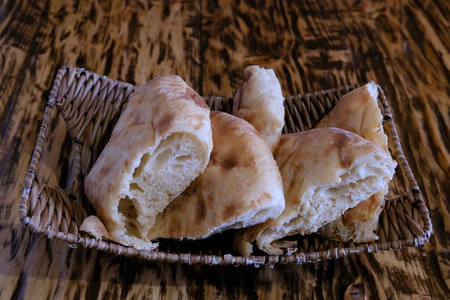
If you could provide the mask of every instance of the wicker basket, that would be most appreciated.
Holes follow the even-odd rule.
[[[250,257],[239,256],[231,249],[233,232],[229,231],[201,241],[184,241],[160,240],[160,247],[154,251],[141,250],[91,238],[78,231],[80,225],[87,216],[95,213],[85,197],[83,189],[83,177],[91,167],[105,145],[125,103],[134,90],[135,86],[73,67],[64,67],[58,72],[45,109],[44,116],[25,182],[19,210],[20,220],[28,229],[51,238],[63,239],[72,247],[80,246],[98,249],[110,253],[140,258],[151,261],[179,262],[191,264],[228,265],[297,264],[341,257],[354,253],[372,252],[421,245],[428,241],[432,231],[431,221],[420,191],[403,153],[391,113],[383,92],[379,88],[379,104],[384,116],[384,127],[389,139],[389,147],[398,164],[380,220],[378,232],[380,239],[376,242],[364,244],[343,243],[326,240],[313,235],[289,237],[298,241],[298,247],[281,256],[269,256],[259,251]],[[325,115],[329,112],[341,97],[357,86],[347,86],[335,89],[287,97],[285,103],[286,113],[284,133],[296,132],[311,129]],[[231,112],[233,104],[232,97],[203,97],[212,110]],[[52,126],[65,123],[67,130],[66,138],[57,157],[44,157],[50,155],[46,149],[55,148],[56,138],[61,139],[61,130],[58,136]],[[53,179],[49,177],[48,165],[42,162],[44,158],[53,160],[58,159],[61,169],[52,173]],[[58,122],[60,115],[66,122]]]

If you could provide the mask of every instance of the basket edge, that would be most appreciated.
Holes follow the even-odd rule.
[[[412,243],[404,240],[399,240],[392,242],[388,242],[388,247],[379,242],[368,244],[358,244],[357,250],[348,248],[320,251],[309,253],[299,253],[291,255],[275,256],[252,256],[248,257],[236,256],[229,254],[222,255],[222,259],[217,260],[218,255],[203,255],[201,259],[196,258],[192,259],[193,254],[178,254],[157,252],[151,251],[147,255],[143,255],[142,251],[138,251],[138,254],[129,253],[129,247],[121,246],[127,249],[124,254],[120,249],[118,254],[106,249],[101,249],[108,253],[124,255],[130,257],[134,257],[138,256],[149,261],[179,262],[193,264],[225,265],[229,264],[238,265],[251,265],[258,266],[262,264],[283,264],[296,262],[298,264],[342,257],[355,253],[370,253],[382,250],[402,248],[407,246]],[[27,209],[34,182],[39,184],[35,171],[40,159],[42,147],[48,136],[48,130],[52,112],[55,105],[56,97],[60,88],[62,78],[74,67],[68,66],[64,66],[58,72],[54,81],[49,97],[45,107],[44,117],[41,124],[35,148],[33,152],[25,181],[25,183],[19,206],[19,218],[22,224],[28,228],[30,220]],[[432,226],[428,210],[421,195],[422,195],[403,152],[393,118],[388,104],[383,91],[379,85],[378,86],[381,91],[381,99],[383,104],[385,104],[386,115],[390,117],[387,121],[393,137],[398,145],[397,150],[402,157],[402,164],[404,164],[405,170],[412,176],[407,176],[415,199],[419,202],[421,217],[424,223],[424,230],[426,234],[426,239],[415,238],[412,246],[421,245],[428,241],[432,233]],[[55,237],[67,241],[69,245],[78,244],[88,248],[100,248],[95,243],[83,244],[83,239],[70,233],[65,233],[54,230],[52,228],[48,228],[44,231],[39,232],[49,238]],[[319,90],[323,92],[339,90],[352,86],[334,88],[327,90]],[[325,257],[322,252],[331,253],[335,254]],[[224,264],[217,262],[223,260]],[[31,228],[29,229],[33,231],[38,231]],[[75,69],[84,70],[80,68]]]
[[[36,144],[33,150],[30,161],[27,174],[25,179],[24,186],[19,203],[19,218],[22,224],[27,228],[31,218],[28,215],[28,207],[29,197],[31,194],[34,180],[39,185],[35,172],[40,161],[42,147],[48,136],[52,112],[56,103],[56,99],[61,83],[62,78],[68,73],[70,67],[62,66],[57,73],[53,82],[52,88],[45,106],[44,115],[40,126]]]
[[[422,220],[424,223],[424,230],[426,237],[426,241],[422,243],[428,242],[430,238],[433,233],[433,228],[430,216],[430,213],[423,198],[423,195],[412,172],[403,150],[395,123],[393,114],[391,110],[385,95],[384,91],[381,86],[377,84],[379,94],[378,97],[383,106],[384,113],[383,118],[388,124],[388,127],[392,136],[395,149],[397,153],[397,159],[400,160],[399,163],[406,175],[410,189],[409,191],[412,193],[419,207],[418,208],[420,212]]]

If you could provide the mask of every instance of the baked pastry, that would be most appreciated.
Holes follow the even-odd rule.
[[[376,144],[386,150],[388,149],[387,142],[387,137],[383,129],[381,112],[377,102],[378,94],[378,85],[371,81],[362,87],[358,88],[343,96],[333,109],[319,122],[316,128],[327,127],[336,127],[353,132]],[[355,207],[346,211],[342,216],[320,229],[319,234],[324,237],[335,240],[346,242],[352,240],[358,243],[369,242],[379,239],[375,232],[378,226],[379,216],[384,206],[385,201],[384,198],[388,191],[388,183],[382,189],[368,199],[362,202]]]
[[[233,115],[234,115],[247,121],[254,126],[273,153],[278,144],[284,124],[284,116],[285,112],[283,103],[284,99],[282,93],[280,84],[273,70],[271,69],[260,68],[259,66],[250,66],[244,69],[243,73],[245,80],[244,85],[239,89],[234,98]]]
[[[178,76],[162,76],[154,79],[138,89],[130,98],[113,130],[110,140],[85,179],[84,184],[86,194],[109,233],[110,239],[126,246],[133,246],[138,249],[152,249],[158,246],[147,238],[148,230],[153,226],[157,214],[186,189],[193,180],[206,169],[212,148],[212,135],[209,109],[200,96],[193,90]]]
[[[277,217],[282,211],[285,205],[280,173],[272,154],[270,150],[253,127],[246,121],[223,112],[211,112],[211,119],[214,147],[212,151],[210,161],[204,172],[176,199],[167,206],[164,211],[157,216],[155,224],[148,233],[148,239],[163,238],[188,239],[198,239],[207,237],[225,230],[246,227]]]
[[[356,134],[336,128],[320,128],[292,134],[282,135],[279,146],[274,155],[279,167],[282,178],[286,205],[281,215],[275,219],[238,231],[235,237],[234,248],[246,257],[252,253],[252,242],[256,240],[258,248],[271,255],[281,255],[283,251],[276,241],[289,235],[314,233],[320,228],[336,219],[346,211],[380,190],[393,176],[395,165],[388,152],[380,147]]]

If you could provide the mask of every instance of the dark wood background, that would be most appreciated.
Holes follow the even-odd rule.
[[[450,273],[450,189],[449,118],[450,96],[450,6],[447,0],[423,1],[326,1],[205,1],[111,1],[3,0],[0,4],[0,299],[144,298],[183,299],[219,298],[262,299],[449,299]],[[47,98],[57,70],[64,65],[71,65],[139,85],[158,75],[177,73],[202,95],[232,96],[243,81],[241,70],[251,63],[274,69],[279,77],[285,96],[375,79],[383,87],[394,114],[404,151],[430,210],[435,233],[424,247],[385,251],[312,264],[269,267],[216,267],[153,263],[109,255],[96,250],[72,249],[64,242],[47,239],[26,230],[18,220],[18,206],[24,180]]]

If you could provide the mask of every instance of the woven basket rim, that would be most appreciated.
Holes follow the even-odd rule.
[[[138,250],[132,247],[123,246],[112,242],[98,240],[53,229],[49,224],[45,229],[30,223],[32,215],[28,208],[30,198],[35,196],[47,187],[36,174],[41,157],[41,152],[47,140],[53,110],[56,104],[56,99],[61,87],[61,82],[65,77],[83,74],[93,74],[103,80],[107,80],[123,84],[125,88],[134,88],[133,85],[93,73],[81,68],[69,66],[64,66],[57,73],[46,105],[36,144],[32,155],[19,205],[19,216],[21,223],[31,231],[36,232],[50,238],[56,238],[66,241],[70,247],[81,246],[87,248],[95,248],[112,254],[136,257],[150,261],[176,262],[192,264],[221,265],[248,265],[257,266],[266,264],[270,265],[283,264],[299,264],[343,257],[355,253],[370,253],[382,250],[397,249],[407,247],[416,247],[428,242],[433,231],[429,212],[425,204],[419,187],[412,173],[402,149],[391,111],[383,91],[380,87],[379,99],[383,105],[384,118],[388,125],[397,153],[397,162],[403,167],[410,189],[404,194],[394,199],[407,196],[414,199],[415,208],[419,210],[423,225],[422,231],[424,235],[411,240],[401,239],[393,241],[357,244],[349,243],[350,247],[345,247],[307,253],[296,253],[277,256],[267,255],[244,257],[231,254],[215,255],[202,255],[187,253],[173,253],[158,251]],[[300,95],[286,96],[286,100],[296,96],[306,98],[313,95],[332,93],[344,88],[353,89],[360,85],[353,85],[325,90],[320,90]],[[54,193],[70,201],[66,191],[60,187],[52,187]],[[206,100],[215,98],[226,99],[232,99],[232,97],[224,97],[210,96],[202,98]]]

